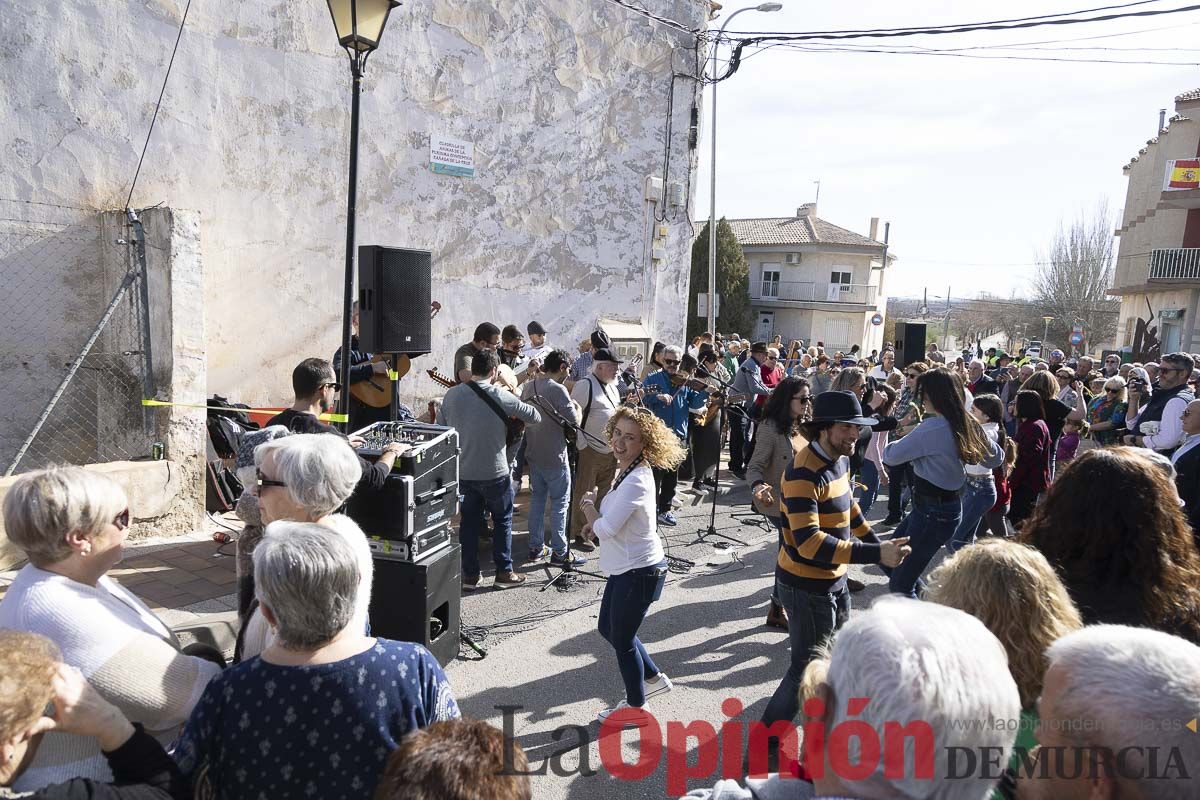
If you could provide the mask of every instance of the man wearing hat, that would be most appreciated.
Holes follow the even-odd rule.
[[[596,329],[580,346],[580,356],[573,362],[569,377],[569,383],[573,384],[582,380],[590,374],[594,359],[593,353],[601,348],[612,350],[610,337],[602,330]]]
[[[801,435],[810,443],[797,453],[783,475],[780,503],[783,523],[775,573],[777,595],[788,614],[791,651],[790,666],[761,718],[766,725],[779,721],[793,721],[799,709],[798,691],[801,676],[818,645],[848,620],[851,602],[845,579],[849,564],[879,564],[890,569],[900,564],[910,551],[905,537],[881,542],[872,532],[853,497],[848,456],[853,453],[862,426],[874,426],[877,420],[863,415],[858,398],[850,392],[830,391],[816,395],[812,420],[801,425]]]
[[[745,480],[745,467],[751,452],[751,420],[746,410],[753,407],[753,400],[742,406],[732,406],[729,414],[730,430],[730,471],[740,479]],[[738,368],[733,380],[733,393],[755,397],[769,395],[771,390],[762,380],[761,366],[768,358],[768,348],[765,342],[757,341],[750,344],[750,354]]]
[[[536,359],[540,363],[544,363],[544,359],[554,348],[547,342],[546,331],[539,321],[530,321],[527,326],[528,344],[522,351],[522,355],[528,360]]]
[[[616,460],[612,452],[606,432],[608,422],[621,403],[616,381],[621,362],[609,348],[601,346],[587,354],[592,361],[591,371],[571,388],[571,396],[581,409],[580,427],[590,436],[578,435],[576,443],[579,453],[572,499],[573,507],[577,508],[584,494],[595,489],[594,503],[597,507],[610,489],[616,474]],[[581,530],[586,521],[583,513],[572,513],[570,533],[574,549],[586,552],[594,551],[595,546],[581,536]],[[591,341],[607,341],[607,337],[600,331],[601,340],[593,333]]]

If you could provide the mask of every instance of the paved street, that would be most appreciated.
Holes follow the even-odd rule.
[[[674,680],[674,691],[649,703],[666,745],[654,771],[640,781],[617,781],[600,765],[596,713],[623,698],[623,689],[612,650],[595,629],[604,581],[579,575],[543,592],[540,586],[557,571],[541,566],[521,568],[530,583],[514,590],[492,590],[488,571],[478,591],[463,596],[462,619],[466,629],[489,653],[483,660],[465,646],[447,670],[464,713],[504,726],[503,706],[509,706],[513,730],[536,770],[546,766],[546,774],[534,778],[537,799],[666,798],[667,761],[680,761],[687,749],[695,766],[697,742],[666,741],[667,723],[706,722],[717,729],[728,719],[721,707],[726,698],[736,698],[745,709],[736,719],[756,721],[787,666],[787,633],[763,626],[773,574],[776,532],[731,516],[748,510],[749,491],[743,482],[725,479],[717,505],[716,530],[746,542],[726,548],[719,536],[696,542],[709,521],[709,503],[684,492],[677,528],[659,528],[670,554],[696,562],[686,573],[670,572],[661,600],[653,605],[640,634],[654,660]],[[210,537],[220,526],[216,520],[205,530],[188,537],[134,542],[113,576],[139,594],[170,624],[199,630],[218,644],[231,649],[234,630],[233,544],[218,546]],[[878,570],[851,567],[851,574],[868,584],[866,591],[853,597],[859,608],[883,592],[884,577]],[[579,776],[578,730],[557,731],[564,726],[580,726],[588,741],[586,765],[598,773],[590,777]],[[527,552],[526,515],[516,516],[513,552],[520,558]],[[632,765],[638,758],[631,731],[625,735],[624,758]],[[0,573],[0,597],[14,573]],[[715,778],[690,780],[689,789],[711,784]],[[481,564],[490,565],[490,548],[481,548]],[[882,500],[870,516],[880,518],[887,505]],[[218,521],[237,527],[231,515]],[[517,500],[527,506],[527,490]]]

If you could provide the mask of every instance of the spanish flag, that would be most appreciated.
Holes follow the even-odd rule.
[[[1200,159],[1168,161],[1168,175],[1167,188],[1177,190],[1200,189]]]

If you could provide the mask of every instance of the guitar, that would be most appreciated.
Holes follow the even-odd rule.
[[[393,384],[386,374],[374,374],[366,380],[350,384],[350,394],[361,403],[372,408],[381,408],[390,407],[393,393]],[[403,377],[409,372],[411,365],[408,355],[400,355],[397,359],[395,370],[398,379]],[[372,357],[367,363],[388,363],[388,357],[381,354]]]
[[[459,383],[441,373],[436,369],[428,369],[426,373],[430,379],[437,383],[445,388],[452,388]]]
[[[507,423],[506,438],[506,445],[510,446],[518,442],[524,434],[525,430],[525,422],[514,417],[510,417]],[[430,369],[425,372],[432,380],[446,388],[452,388],[459,383],[449,378],[435,369]],[[496,385],[502,385],[498,381]]]
[[[701,411],[696,412],[696,423],[701,426],[706,426],[718,416],[722,407],[727,403],[735,403],[744,402],[751,399],[753,395],[741,395],[735,394],[726,396],[722,393],[715,393],[709,400],[705,408]]]

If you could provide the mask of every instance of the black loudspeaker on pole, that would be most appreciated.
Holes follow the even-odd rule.
[[[923,359],[925,355],[927,328],[926,324],[920,323],[898,323],[897,327],[895,344],[897,355],[896,366],[902,369],[915,362]]]
[[[359,247],[359,350],[372,353],[398,353],[412,356],[428,354],[432,351],[430,310],[431,300],[431,255],[429,251],[366,245]]]

